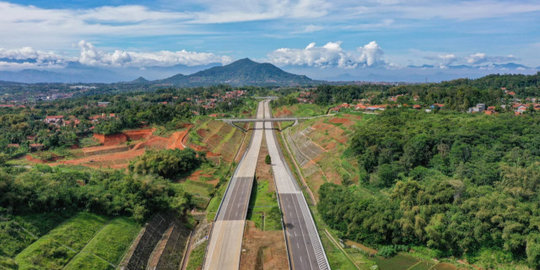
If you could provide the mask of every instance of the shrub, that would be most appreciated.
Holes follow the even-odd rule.
[[[189,149],[181,150],[176,149],[172,150],[152,151],[147,152],[131,163],[129,167],[130,171],[140,174],[156,174],[171,179],[181,174],[184,174],[198,167],[202,163],[203,159],[197,156],[197,154],[194,150],[187,148]]]

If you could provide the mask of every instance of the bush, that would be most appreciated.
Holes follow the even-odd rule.
[[[0,153],[0,166],[6,165],[5,164],[9,158],[9,156],[8,155],[4,153]]]
[[[393,257],[394,256],[399,252],[405,252],[409,250],[408,246],[404,245],[387,245],[379,248],[377,255],[387,258]]]
[[[270,155],[266,155],[265,159],[265,163],[267,164],[271,164],[271,159]]]

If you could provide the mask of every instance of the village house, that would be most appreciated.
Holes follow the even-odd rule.
[[[480,103],[473,107],[470,107],[467,112],[470,113],[475,113],[482,112],[486,109],[486,105],[482,103]]]
[[[46,116],[45,120],[45,123],[49,124],[53,124],[58,126],[63,124],[64,115],[56,115],[54,116]]]
[[[385,110],[388,105],[386,104],[382,104],[380,105],[371,105],[367,106],[365,110],[369,111],[384,110]]]
[[[116,114],[115,113],[111,113],[107,115],[107,114],[104,113],[100,115],[96,115],[89,117],[89,120],[93,123],[95,123],[103,119],[112,118],[116,118]]]

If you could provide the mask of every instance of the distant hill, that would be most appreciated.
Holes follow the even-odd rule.
[[[318,82],[310,79],[306,76],[288,73],[273,65],[268,63],[258,63],[246,58],[245,58],[224,66],[218,66],[203,70],[190,75],[184,75],[180,74],[161,80],[153,81],[153,83],[168,84],[187,87],[194,86],[204,86],[220,84],[226,84],[234,86],[248,85],[265,86],[283,86],[308,85],[317,84]]]
[[[143,77],[141,76],[134,80],[127,83],[136,84],[146,84],[150,82],[151,81],[149,81]]]

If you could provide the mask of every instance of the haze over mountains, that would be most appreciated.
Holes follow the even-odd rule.
[[[466,65],[458,65],[443,67],[428,65],[416,66],[412,65],[397,69],[390,69],[386,67],[342,70],[327,68],[316,71],[309,67],[295,66],[285,66],[286,71],[272,64],[255,62],[248,58],[243,58],[227,65],[217,63],[195,66],[178,65],[167,67],[158,66],[145,68],[105,67],[85,65],[75,61],[67,64],[64,68],[43,70],[35,69],[28,69],[17,71],[0,71],[0,81],[28,83],[108,83],[126,82],[138,84],[160,84],[184,87],[205,86],[219,84],[228,84],[234,86],[246,85],[267,86],[281,86],[310,85],[319,83],[323,81],[389,81],[416,82],[449,80],[464,77],[462,73],[466,72],[468,78],[476,78],[495,73],[516,73],[533,74],[540,70],[540,67],[533,68],[514,63],[487,65],[480,68]],[[309,76],[295,74],[308,74]]]
[[[65,82],[69,83],[84,82],[115,82],[124,81],[131,84],[152,84],[169,85],[183,87],[208,86],[208,85],[225,84],[236,86],[246,85],[265,86],[279,86],[310,85],[318,82],[311,79],[306,76],[289,73],[269,63],[258,63],[246,58],[244,58],[227,65],[221,66],[215,66],[187,75],[179,73],[166,78],[152,81],[141,76],[134,80],[125,80],[125,74],[108,70],[73,64],[69,73],[62,73],[49,71],[29,70],[25,70],[15,73],[8,73],[4,72],[0,73],[0,80],[32,83],[39,82]],[[178,67],[176,68],[185,71],[193,71],[193,67]],[[130,79],[133,79],[132,73]],[[171,72],[163,72],[166,74]]]

